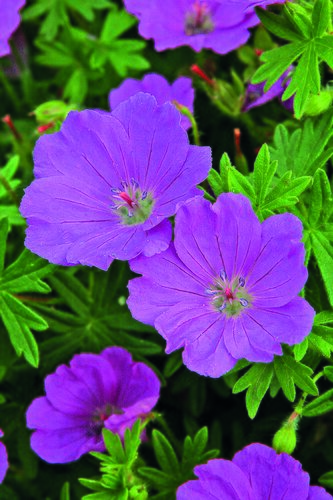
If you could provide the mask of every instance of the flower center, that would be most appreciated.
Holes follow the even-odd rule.
[[[212,22],[211,15],[206,3],[200,0],[196,0],[193,4],[190,11],[186,14],[185,23],[185,32],[188,36],[208,33],[213,31],[214,27]]]
[[[116,414],[124,414],[122,409],[108,403],[103,406],[95,410],[92,415],[89,423],[89,427],[88,432],[89,436],[95,436],[99,437],[101,434],[105,424],[105,422],[111,415]]]
[[[134,225],[142,223],[150,217],[154,203],[151,193],[141,189],[137,181],[131,178],[130,184],[122,180],[120,188],[112,188],[111,191],[114,204],[111,208],[117,212],[121,218],[123,223],[127,225]]]
[[[246,290],[245,285],[245,279],[242,277],[235,277],[229,280],[224,270],[221,270],[220,275],[211,286],[205,290],[205,293],[212,298],[212,304],[215,310],[225,313],[228,316],[236,316],[240,314],[243,309],[251,305],[251,297]]]

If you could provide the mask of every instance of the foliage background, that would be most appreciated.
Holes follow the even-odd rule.
[[[29,0],[22,13],[23,22],[12,44],[17,76],[10,76],[13,59],[0,60],[0,116],[4,117],[0,132],[0,294],[0,405],[0,426],[4,431],[11,466],[4,484],[0,486],[0,499],[76,499],[88,494],[87,488],[78,482],[78,478],[100,478],[99,462],[90,455],[70,465],[50,465],[42,461],[29,449],[29,433],[25,426],[25,412],[32,399],[42,394],[44,376],[79,352],[99,352],[109,345],[120,345],[151,366],[161,378],[163,386],[156,417],[147,432],[155,436],[140,448],[139,477],[150,489],[151,498],[171,498],[178,484],[190,478],[193,465],[204,462],[211,456],[229,457],[250,442],[270,443],[305,391],[313,407],[297,407],[305,414],[299,424],[295,457],[299,459],[315,485],[322,474],[333,469],[332,411],[333,287],[333,238],[331,181],[333,145],[332,122],[332,4],[329,0],[301,1],[259,13],[264,24],[254,29],[249,44],[223,57],[206,50],[198,54],[185,47],[160,53],[155,51],[152,42],[139,38],[136,19],[125,12],[121,3],[102,0]],[[23,249],[25,222],[17,211],[23,190],[32,180],[32,151],[39,134],[37,127],[52,125],[45,133],[57,130],[69,109],[94,108],[108,109],[108,92],[128,77],[139,77],[148,72],[160,73],[172,81],[181,74],[192,77],[196,88],[195,117],[199,127],[201,144],[213,147],[214,168],[204,186],[210,199],[225,191],[242,192],[249,197],[259,217],[263,219],[274,213],[292,211],[303,220],[309,278],[304,293],[318,313],[312,333],[301,345],[285,350],[285,356],[269,365],[240,363],[233,372],[218,380],[203,378],[189,371],[182,365],[180,352],[164,355],[164,341],[154,330],[132,319],[126,305],[127,283],[131,275],[126,262],[115,262],[106,273],[93,268],[57,268]],[[297,65],[286,97],[296,89],[295,117],[276,100],[248,113],[241,112],[246,84],[255,73],[255,81],[275,80],[292,63]],[[204,429],[197,439],[192,462],[179,464],[175,457],[182,458],[184,436],[193,436],[204,426],[208,429],[208,445]],[[218,84],[214,90],[190,71],[193,64],[201,66]],[[93,498],[128,498],[120,491]],[[234,129],[241,130],[241,146],[235,140]],[[166,476],[147,470],[142,466],[161,469]],[[166,443],[158,432],[162,432],[171,443]],[[62,100],[56,106],[43,103]],[[138,444],[133,433],[132,450]],[[132,491],[133,498],[141,498],[139,493]],[[260,60],[255,49],[264,52]]]

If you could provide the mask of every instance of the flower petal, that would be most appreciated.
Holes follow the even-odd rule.
[[[261,242],[261,226],[259,221],[252,208],[250,201],[244,195],[230,193],[226,193],[219,196],[216,202],[213,206],[213,210],[217,215],[217,223],[216,227],[219,249],[226,274],[229,279],[236,276],[246,276],[253,261],[259,254]]]
[[[224,337],[225,346],[233,358],[240,359],[244,358],[250,361],[259,362],[271,362],[275,354],[282,355],[282,349],[278,341],[267,331],[263,325],[259,324],[252,319],[249,312],[244,312],[240,316],[233,318],[228,318],[225,330]]]
[[[207,315],[206,318],[203,318],[200,326],[200,336],[194,342],[186,344],[183,354],[183,360],[185,365],[191,370],[203,375],[217,378],[226,373],[234,367],[237,361],[234,357],[232,357],[226,348],[224,341],[224,331],[226,327],[226,322],[223,316],[215,315],[218,319],[212,320],[212,317]],[[193,328],[196,326],[193,324]]]
[[[196,197],[185,203],[178,211],[176,216],[175,233],[175,249],[182,262],[206,283],[206,287],[213,283],[223,266],[218,244],[217,239],[213,239],[216,232],[216,216],[209,201]]]
[[[253,498],[260,499],[285,500],[306,499],[309,487],[309,475],[302,470],[302,465],[292,457],[285,453],[277,454],[276,451],[262,444],[256,443],[246,447],[235,455],[232,461],[239,466],[246,475],[252,486],[253,492]]]

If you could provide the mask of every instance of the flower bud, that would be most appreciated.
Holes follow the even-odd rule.
[[[299,416],[295,412],[291,416],[275,434],[273,438],[273,448],[279,453],[286,452],[284,453],[292,454],[296,446],[297,440],[297,434],[296,434]]]

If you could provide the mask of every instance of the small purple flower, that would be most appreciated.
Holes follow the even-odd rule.
[[[301,463],[286,453],[277,454],[275,450],[267,446],[257,443],[249,445],[235,455],[231,461],[222,459],[209,460],[207,464],[196,466],[194,471],[199,480],[188,481],[177,489],[177,500],[206,500],[210,499],[247,500],[327,500],[333,498],[324,488],[316,486],[310,486],[310,479],[309,474],[303,471]]]
[[[4,479],[7,472],[9,466],[7,452],[5,445],[1,442],[0,443],[0,483],[2,483]],[[3,433],[1,429],[0,430],[0,437],[3,437]]]
[[[148,259],[141,256],[130,262],[131,269],[144,276],[130,281],[128,286],[130,293],[128,304],[133,316],[140,321],[154,326],[167,342],[166,353],[184,347],[183,361],[190,370],[211,377],[218,377],[232,369],[239,359],[244,358],[253,362],[272,362],[274,355],[282,355],[281,342],[291,345],[301,342],[310,331],[313,321],[314,311],[307,301],[297,296],[306,282],[307,272],[304,262],[304,246],[301,242],[302,234],[302,224],[298,218],[289,213],[271,216],[261,224],[255,214],[248,199],[240,194],[221,194],[214,205],[198,197],[188,201],[176,214],[174,243],[167,251]]]
[[[8,42],[11,36],[18,26],[20,22],[20,16],[18,11],[25,5],[25,0],[1,0],[0,3],[0,57],[7,56],[11,52],[10,46]]]
[[[250,36],[249,29],[260,22],[255,12],[255,6],[265,7],[274,3],[284,3],[285,0],[180,0],[124,0],[126,9],[140,19],[139,32],[143,38],[154,38],[156,51],[160,51],[184,45],[188,45],[198,52],[204,48],[208,48],[220,54],[225,54],[243,45]]]
[[[246,91],[244,103],[243,108],[244,113],[255,107],[260,106],[272,100],[277,97],[281,99],[284,92],[289,84],[290,80],[289,75],[294,66],[291,66],[268,90],[267,92],[264,92],[264,89],[266,82],[264,82],[257,84],[248,84]],[[294,95],[285,101],[281,101],[283,105],[288,111],[293,112]]]
[[[161,75],[151,73],[153,74],[147,74],[141,81],[130,78],[126,79],[118,88],[112,90],[109,95],[109,100],[111,111],[122,102],[139,92],[143,92],[151,94],[155,97],[158,105],[162,105],[166,102],[171,102],[176,101],[180,104],[187,107],[193,113],[194,90],[192,86],[192,79],[185,77],[181,77],[175,80],[173,84],[170,85],[166,79]],[[189,119],[187,117],[182,115],[181,122],[182,127],[186,130],[190,128],[191,124]]]
[[[37,430],[31,435],[31,448],[44,460],[51,463],[64,463],[76,460],[89,451],[105,451],[101,432],[104,427],[123,437],[126,428],[131,428],[135,421],[150,412],[159,398],[160,383],[154,372],[143,363],[133,361],[130,354],[124,348],[112,347],[104,350],[100,355],[92,354],[80,354],[73,357],[69,367],[62,365],[58,367],[55,373],[46,377],[45,382],[46,396],[35,399],[27,410],[27,427]]]
[[[25,244],[30,250],[56,264],[69,265],[81,264],[98,267],[106,270],[114,259],[128,260],[142,253],[150,256],[167,248],[171,238],[171,225],[167,218],[175,214],[177,207],[195,194],[202,193],[195,186],[207,177],[211,164],[211,148],[190,145],[187,134],[180,124],[181,114],[170,102],[158,107],[155,97],[148,94],[139,93],[117,106],[112,113],[87,110],[80,112],[70,112],[60,132],[42,137],[38,140],[34,151],[35,173],[36,180],[27,188],[20,207],[22,215],[27,218],[28,225]]]

